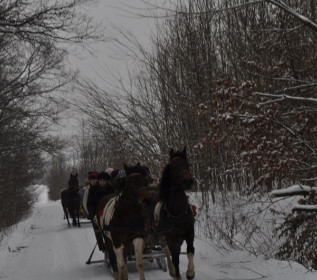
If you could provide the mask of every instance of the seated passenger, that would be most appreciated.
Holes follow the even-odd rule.
[[[101,172],[98,174],[97,181],[98,179],[97,184],[91,185],[89,191],[88,199],[87,201],[88,217],[92,222],[93,227],[96,238],[98,244],[99,250],[104,252],[105,251],[105,247],[103,238],[102,233],[102,229],[100,229],[98,224],[95,223],[94,219],[97,213],[96,213],[99,202],[102,198],[103,197],[109,194],[114,193],[114,191],[111,185],[110,178],[109,174],[105,172]]]
[[[105,172],[101,172],[98,177],[99,193],[99,198],[98,202],[102,197],[111,193],[115,193],[114,188],[113,190],[112,184],[110,180],[110,176],[109,174]]]

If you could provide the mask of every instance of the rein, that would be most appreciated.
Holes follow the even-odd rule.
[[[133,233],[139,235],[145,235],[146,231],[144,229],[144,224],[142,224],[131,226],[132,225],[126,226],[111,225],[107,224],[109,225],[103,225],[102,229],[105,231],[111,232],[126,233]],[[127,190],[127,194],[132,195],[133,199],[134,200],[126,199],[122,198],[122,193],[118,196],[115,199],[115,205],[113,211],[114,212],[115,212],[115,208],[121,203],[127,203],[131,204],[136,205],[140,208],[144,208],[140,202],[138,200],[135,194],[129,190]],[[146,187],[142,187],[144,188],[140,188],[137,192],[138,193],[146,189]]]
[[[182,233],[182,230],[181,230],[176,227],[178,224],[187,223],[194,223],[195,221],[194,216],[189,212],[182,216],[177,218],[168,218],[167,221],[164,222],[164,226],[163,227],[157,226],[159,227],[155,230],[155,234],[159,234],[171,232],[177,232]]]
[[[131,195],[133,199],[129,200],[131,199],[126,199],[122,198],[122,194],[118,197],[116,202],[119,204],[121,202],[132,204],[140,206],[142,206],[142,202],[140,202],[137,198],[137,197],[133,192],[129,191],[127,191],[127,193],[130,197]],[[140,188],[137,192],[137,194],[144,190],[146,190],[146,188],[144,187],[142,188]]]
[[[118,226],[104,225],[103,228],[104,231],[115,232],[123,232],[134,233],[138,235],[143,235],[147,232],[144,229],[144,225],[142,224],[143,225],[131,226]]]
[[[118,198],[118,203],[121,202],[122,202],[139,205],[140,206],[142,206],[142,202],[139,201],[137,197],[138,194],[145,190],[147,190],[147,186],[146,188],[145,186],[140,188],[136,191],[136,194],[132,192],[129,188],[130,187],[125,186],[125,187],[121,193],[121,194]],[[124,191],[129,197],[132,197],[132,199],[126,199],[122,198],[122,195]],[[139,174],[143,175],[140,173],[135,173],[128,175],[130,176],[134,174]]]
[[[180,190],[184,190],[183,186],[180,184],[178,186],[174,187],[171,189],[162,190],[161,192],[164,193],[176,191]]]
[[[165,210],[167,214],[167,217],[175,220],[180,219],[180,218],[189,214],[187,209],[190,207],[189,202],[188,204],[188,199],[186,205],[184,209],[181,213],[180,215],[176,216],[172,215],[168,210],[167,208],[166,201],[164,201],[163,208],[163,210]]]

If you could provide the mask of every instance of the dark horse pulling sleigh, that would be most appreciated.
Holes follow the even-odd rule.
[[[156,226],[156,230],[157,234],[162,233],[168,246],[164,246],[164,241],[162,244],[162,249],[166,256],[170,275],[177,280],[181,280],[181,277],[179,267],[179,258],[181,251],[181,246],[185,239],[187,246],[188,268],[186,274],[187,279],[193,279],[195,275],[193,257],[194,259],[194,214],[185,191],[190,190],[194,181],[191,175],[185,147],[181,152],[175,152],[171,148],[169,162],[163,170],[159,186],[159,201],[156,205],[154,212],[154,218]]]
[[[71,217],[72,221],[72,225],[75,226],[81,227],[80,220],[80,218],[81,196],[79,192],[79,188],[78,175],[74,175],[70,174],[70,177],[68,183],[68,188],[62,190],[61,195],[61,201],[64,213],[69,227],[71,226],[71,224],[69,220],[69,216]]]
[[[126,172],[126,181],[125,186],[120,195],[116,196],[109,195],[103,199],[101,209],[102,213],[99,219],[100,226],[103,230],[105,243],[109,257],[109,262],[113,272],[115,280],[128,279],[127,262],[129,255],[131,245],[133,244],[136,264],[140,276],[140,280],[144,280],[144,269],[143,254],[149,250],[149,257],[155,258],[157,256],[161,261],[163,255],[167,258],[169,271],[170,275],[177,280],[181,280],[179,268],[179,256],[181,252],[181,245],[185,239],[187,245],[188,267],[186,274],[187,279],[193,279],[195,275],[193,257],[194,259],[194,217],[192,209],[185,191],[190,189],[194,181],[191,175],[187,158],[186,149],[185,147],[181,152],[170,149],[170,160],[163,170],[159,186],[159,201],[154,204],[149,187],[149,173],[141,168],[137,168],[132,171],[125,166]],[[164,257],[160,267],[165,271],[166,270],[165,259]],[[147,242],[149,234],[155,239],[153,244],[153,238],[149,245]],[[150,219],[154,217],[154,222]]]

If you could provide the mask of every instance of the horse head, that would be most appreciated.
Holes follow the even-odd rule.
[[[78,189],[79,183],[78,178],[78,174],[76,173],[75,175],[71,174],[70,175],[69,182],[68,180],[68,185],[71,190],[75,190]]]
[[[183,150],[184,151],[177,151],[175,152],[172,148],[169,153],[170,157],[169,166],[170,176],[171,188],[175,187],[177,188],[181,187],[185,190],[187,190],[191,189],[192,185],[194,182],[194,180],[191,174],[187,157],[186,148],[185,146]]]
[[[130,166],[126,164],[124,164],[125,171],[126,175],[127,176],[133,173],[139,173],[145,176],[146,181],[147,179],[148,187],[154,188],[152,187],[157,187],[157,183],[158,179],[155,175],[151,173],[149,168],[147,166],[143,165],[142,166],[139,162],[134,166]]]
[[[149,206],[151,203],[151,194],[148,188],[149,182],[149,178],[150,172],[148,167],[144,166],[142,166],[139,162],[134,166],[130,166],[126,164],[124,164],[124,168],[126,173],[126,187],[124,188],[128,188],[129,192],[133,194],[134,198],[135,197],[139,204],[145,207]]]

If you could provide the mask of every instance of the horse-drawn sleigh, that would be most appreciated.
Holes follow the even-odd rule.
[[[186,274],[187,279],[193,279],[195,275],[193,258],[194,254],[194,216],[185,191],[191,188],[193,181],[190,171],[185,148],[180,152],[175,152],[171,148],[169,161],[164,168],[160,179],[158,197],[156,201],[149,189],[149,172],[140,165],[135,166],[131,169],[126,168],[126,179],[125,186],[120,195],[109,195],[103,198],[96,211],[100,214],[96,221],[102,231],[106,249],[105,261],[111,269],[115,280],[124,280],[128,279],[127,261],[135,261],[141,280],[145,280],[144,271],[144,259],[156,260],[159,266],[166,272],[166,260],[170,275],[176,280],[181,280],[179,268],[179,258],[183,241],[185,240],[187,244],[188,268]],[[92,263],[97,261],[90,261],[94,250],[86,263]]]

